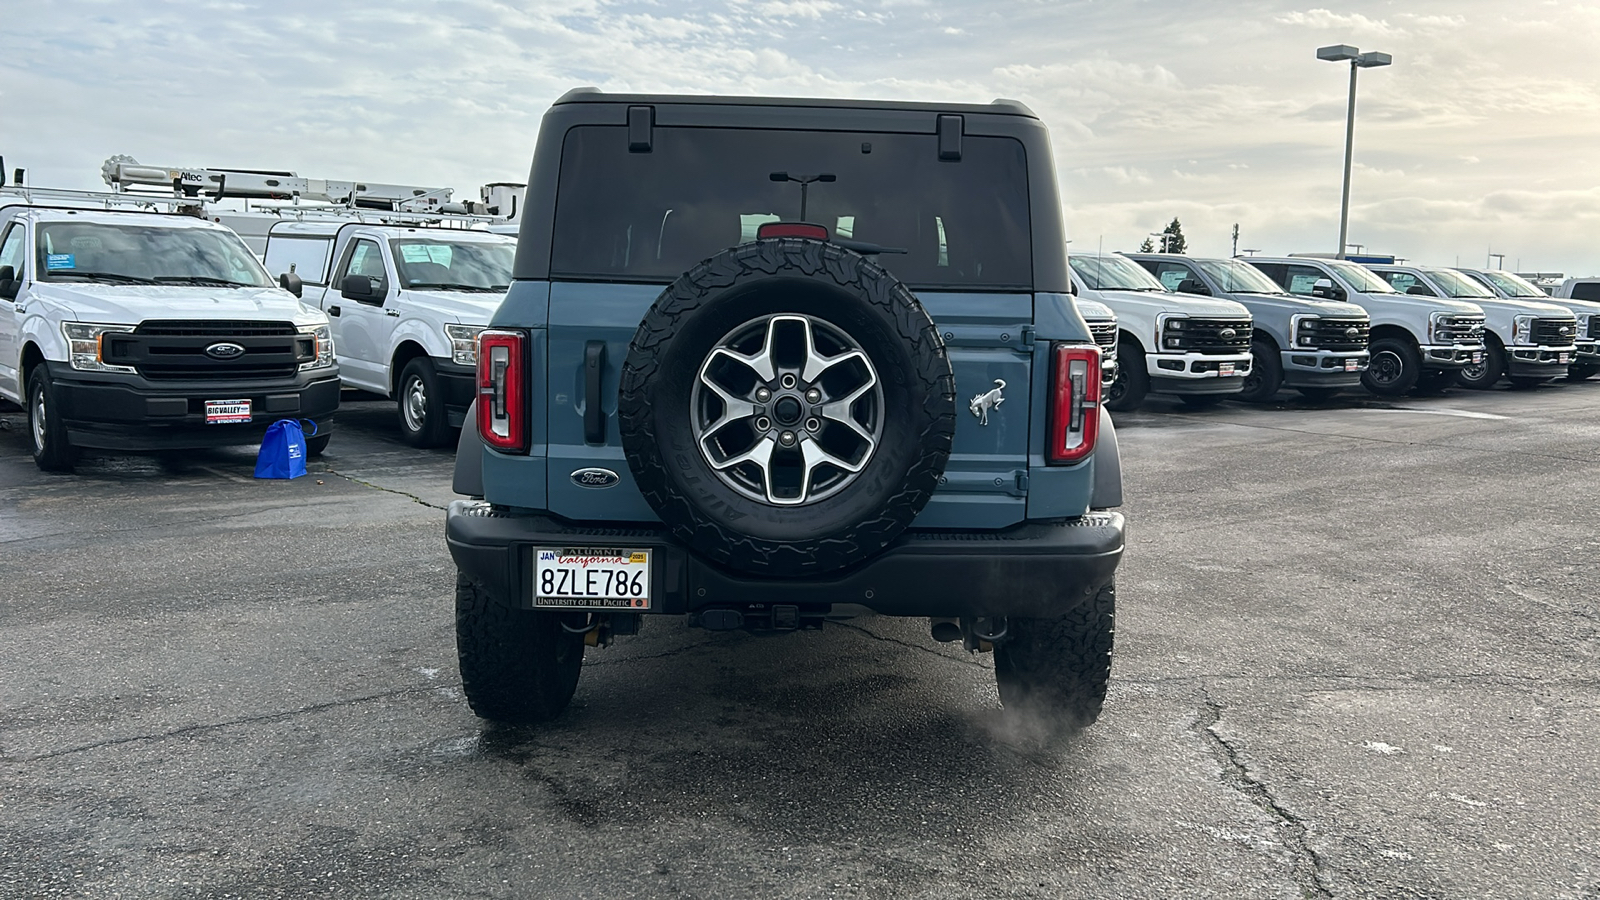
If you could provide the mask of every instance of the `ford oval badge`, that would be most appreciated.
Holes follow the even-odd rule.
[[[220,360],[234,359],[246,352],[244,347],[235,343],[225,342],[219,342],[207,346],[204,351],[207,355]]]
[[[1219,332],[1219,336],[1223,339],[1231,339],[1237,336],[1236,330],[1232,328],[1224,328]]]
[[[620,479],[617,473],[606,468],[591,467],[573,471],[570,476],[573,483],[580,487],[601,489],[613,487],[619,483]]]

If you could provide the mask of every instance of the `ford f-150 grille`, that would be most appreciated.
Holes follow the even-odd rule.
[[[108,333],[103,340],[105,361],[112,364],[133,366],[143,377],[153,380],[255,380],[293,377],[301,364],[316,359],[315,337],[299,333],[293,324],[280,322],[159,320],[142,323],[133,333]]]
[[[1194,352],[1205,354],[1225,354],[1248,353],[1250,348],[1252,324],[1250,319],[1220,319],[1172,318],[1165,321],[1162,349],[1167,351]]]
[[[1370,321],[1363,319],[1309,318],[1300,321],[1294,347],[1339,351],[1359,351],[1367,349],[1369,341]]]
[[[1537,318],[1532,323],[1532,342],[1537,345],[1546,346],[1572,346],[1577,336],[1576,319],[1572,318]]]

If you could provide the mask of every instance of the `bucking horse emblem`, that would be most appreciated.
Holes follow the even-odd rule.
[[[990,412],[999,408],[1004,400],[1002,392],[1006,385],[1005,381],[1001,379],[994,379],[995,387],[987,392],[974,396],[968,405],[972,414],[979,419],[980,426],[987,426]]]

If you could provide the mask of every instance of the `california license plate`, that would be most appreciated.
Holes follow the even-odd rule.
[[[1219,377],[1231,376],[1231,375],[1235,374],[1235,364],[1231,363],[1219,363]]]
[[[1344,360],[1344,371],[1349,372],[1353,372],[1358,370],[1359,360],[1352,358]]]
[[[238,400],[205,400],[205,424],[230,424],[249,423],[252,419],[252,401],[248,399]]]
[[[650,551],[607,548],[541,548],[536,550],[534,565],[533,604],[537,608],[646,610],[650,608]]]

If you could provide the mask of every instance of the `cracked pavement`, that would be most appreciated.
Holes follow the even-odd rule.
[[[1081,736],[1057,741],[999,709],[988,658],[930,641],[924,622],[875,618],[784,637],[705,633],[668,618],[589,656],[573,707],[553,726],[500,730],[474,719],[461,696],[454,662],[451,565],[441,537],[453,457],[403,446],[386,401],[349,402],[327,456],[296,482],[254,482],[249,450],[87,460],[75,476],[43,476],[27,459],[20,413],[0,411],[0,579],[0,896],[179,897],[1264,897],[1600,897],[1600,603],[1594,590],[1600,510],[1588,491],[1600,462],[1600,383],[1379,402],[1368,399],[1189,412],[1162,400],[1117,420],[1126,468],[1130,543],[1120,578],[1117,653],[1105,717]]]

